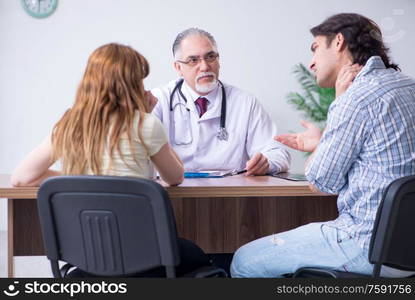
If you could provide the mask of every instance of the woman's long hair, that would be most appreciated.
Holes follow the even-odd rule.
[[[130,47],[118,44],[112,43],[100,47],[93,52],[89,58],[85,73],[77,91],[75,102],[72,108],[67,111],[55,126],[52,135],[53,155],[55,160],[62,159],[62,170],[64,174],[84,174],[89,171],[97,175],[102,173],[102,159],[104,150],[108,151],[111,165],[113,155],[117,150],[121,156],[120,143],[120,136],[127,133],[128,141],[132,146],[132,131],[135,114],[139,112],[138,136],[141,143],[146,148],[142,137],[141,130],[146,111],[149,112],[149,105],[145,99],[145,92],[142,80],[149,74],[149,66],[147,60],[140,54]]]

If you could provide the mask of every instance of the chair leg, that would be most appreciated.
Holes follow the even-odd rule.
[[[169,278],[176,278],[176,276],[175,267],[173,266],[165,266],[166,270],[166,277]]]
[[[52,271],[54,278],[62,278],[61,271],[60,273],[59,265],[58,261],[52,260],[50,262]]]
[[[374,278],[379,278],[380,276],[381,269],[382,265],[381,263],[376,263],[374,266],[372,276]]]

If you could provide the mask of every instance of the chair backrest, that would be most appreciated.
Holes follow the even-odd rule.
[[[369,250],[369,261],[375,265],[374,276],[379,276],[380,266],[385,265],[405,270],[415,270],[415,240],[414,236],[415,230],[415,175],[400,178],[394,181],[390,184],[385,192],[377,213]]]
[[[40,186],[38,194],[38,209],[47,257],[57,266],[57,260],[64,261],[88,273],[99,276],[124,276],[147,270],[156,267],[165,266],[169,277],[174,277],[174,266],[179,263],[179,256],[175,221],[169,198],[166,191],[158,184],[150,180],[125,177],[97,176],[61,176],[48,179]],[[59,277],[56,267],[52,266],[54,276]]]

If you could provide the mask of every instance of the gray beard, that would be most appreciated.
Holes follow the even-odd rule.
[[[202,93],[204,94],[209,93],[214,90],[217,86],[218,84],[218,80],[216,79],[210,83],[204,84],[201,85],[197,83],[195,84],[195,88],[197,92]]]

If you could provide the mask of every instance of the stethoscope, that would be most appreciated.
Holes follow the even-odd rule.
[[[228,141],[228,133],[225,127],[226,121],[226,94],[224,86],[221,81],[218,80],[221,86],[222,94],[221,110],[220,123],[220,127],[217,134],[217,139]],[[177,90],[180,96],[184,101],[186,106],[187,100],[185,96],[181,90],[182,84],[183,86],[184,79],[180,79],[176,84],[170,96],[170,113],[174,116],[173,109],[173,99]],[[174,133],[173,142],[177,145],[186,145],[191,144],[193,140],[193,136],[191,134],[191,139],[189,142],[185,142],[177,143],[175,135],[175,131]],[[187,112],[190,114],[190,109],[186,107]],[[190,127],[190,132],[192,131]]]

